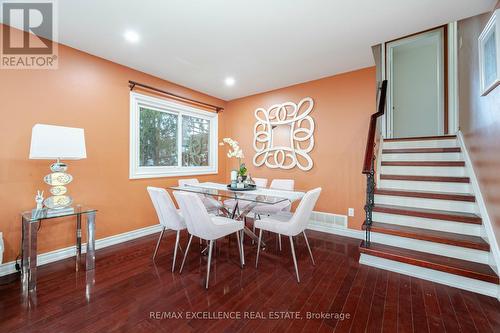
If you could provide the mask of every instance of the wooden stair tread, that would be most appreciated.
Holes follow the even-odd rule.
[[[421,181],[440,182],[463,183],[470,183],[470,177],[459,177],[437,176],[426,176],[404,175],[400,175],[382,174],[379,179],[388,180],[392,180],[415,181]]]
[[[364,241],[362,241],[359,248],[360,252],[366,254],[397,261],[426,268],[437,270],[448,273],[497,284],[499,284],[499,280],[498,276],[489,265],[472,262],[453,258],[395,247],[371,242],[367,248]]]
[[[402,153],[406,154],[411,153],[457,153],[461,152],[461,148],[459,147],[446,147],[444,148],[400,148],[382,149],[382,153],[385,154],[391,154]]]
[[[416,137],[397,138],[385,139],[384,138],[384,142],[389,142],[408,141],[416,141],[435,140],[439,140],[456,139],[456,135],[447,135],[443,136],[436,136]]]
[[[375,194],[382,195],[398,196],[420,198],[432,199],[445,200],[460,201],[471,202],[475,202],[475,196],[471,194],[456,194],[444,192],[426,191],[421,191],[411,190],[413,191],[406,190],[386,189],[380,188],[375,189]]]
[[[468,248],[485,251],[489,251],[490,247],[488,243],[484,241],[481,237],[452,233],[448,232],[431,230],[419,228],[396,225],[373,221],[371,227],[371,231],[381,233],[397,236],[433,242]],[[363,229],[366,229],[366,224],[363,224]]]
[[[382,161],[381,164],[383,166],[413,166],[428,167],[426,166],[433,167],[464,167],[466,162],[462,161]]]
[[[478,215],[470,213],[458,212],[439,210],[419,208],[399,206],[393,205],[376,205],[372,208],[374,212],[386,213],[400,215],[405,215],[424,218],[452,221],[465,223],[478,224],[482,224],[482,219]]]

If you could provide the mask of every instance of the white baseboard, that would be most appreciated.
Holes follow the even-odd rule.
[[[499,285],[456,275],[421,267],[399,262],[378,257],[365,254],[361,254],[359,262],[362,264],[406,275],[454,287],[497,298],[499,294]]]
[[[96,240],[95,245],[96,249],[99,249],[114,245],[161,231],[161,225],[154,225],[123,233],[112,236],[99,239]],[[71,257],[76,255],[76,247],[73,246],[68,247],[48,252],[42,254],[38,254],[37,259],[37,266],[41,266],[53,262]],[[11,261],[0,265],[0,276],[11,274],[16,272],[15,267],[15,261]],[[82,244],[82,253],[86,253],[86,244]]]

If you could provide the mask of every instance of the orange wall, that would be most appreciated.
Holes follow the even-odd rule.
[[[135,80],[213,104],[225,106],[225,102],[197,92],[65,46],[59,46],[59,70],[0,70],[0,104],[2,120],[0,124],[0,230],[3,234],[5,243],[4,263],[13,260],[19,252],[21,232],[20,211],[33,208],[36,189],[43,189],[48,194],[48,186],[41,180],[49,171],[50,161],[28,159],[32,126],[36,123],[43,123],[85,128],[88,159],[69,162],[69,172],[76,178],[69,186],[69,191],[77,203],[81,202],[98,209],[96,237],[101,238],[159,223],[145,189],[146,185],[165,186],[178,183],[176,178],[164,178],[137,180],[129,180],[129,97],[128,80]],[[44,221],[39,234],[39,254],[75,244],[75,224],[60,219]],[[219,115],[219,137],[224,137],[225,112]],[[219,174],[225,174],[225,157],[221,154],[219,162]],[[198,178],[206,180],[219,180],[219,175]]]
[[[311,189],[321,185],[323,191],[315,210],[346,215],[349,207],[355,208],[355,218],[349,218],[349,228],[359,229],[364,220],[364,210],[366,179],[361,173],[370,114],[375,112],[376,73],[373,67],[292,86],[228,102],[226,114],[227,135],[239,142],[246,156],[245,160],[252,176],[269,178],[295,178],[297,189]],[[314,164],[313,169],[307,172],[297,169],[287,170],[271,169],[253,166],[252,161],[254,151],[252,146],[254,117],[255,109],[261,107],[267,108],[271,105],[288,101],[299,102],[303,97],[312,97],[315,104],[311,114],[315,122],[315,146],[311,154]],[[236,160],[226,160],[226,171],[236,167]]]

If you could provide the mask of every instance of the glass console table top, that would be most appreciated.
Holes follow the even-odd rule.
[[[213,183],[207,182],[208,183],[191,184],[187,184],[183,186],[172,186],[167,188],[176,191],[185,191],[194,193],[220,197],[228,199],[234,199],[265,204],[274,204],[286,201],[292,202],[301,199],[305,193],[301,191],[295,191],[277,190],[265,188],[258,188],[253,191],[232,191],[224,184]]]
[[[98,210],[80,205],[74,205],[69,207],[61,209],[54,209],[44,208],[40,210],[33,209],[25,212],[21,213],[23,220],[33,222],[47,219],[64,217],[73,216],[81,214],[86,214],[94,212]]]

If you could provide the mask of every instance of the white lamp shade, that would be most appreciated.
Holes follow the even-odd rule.
[[[32,159],[57,159],[74,160],[86,158],[86,150],[84,134],[84,129],[50,125],[40,124],[35,124],[32,130],[31,144],[29,158]]]

